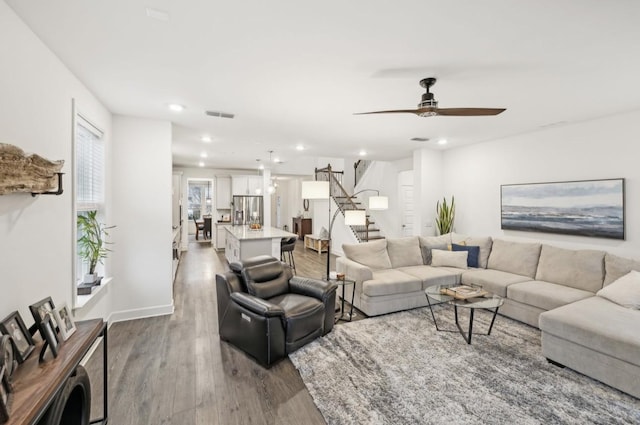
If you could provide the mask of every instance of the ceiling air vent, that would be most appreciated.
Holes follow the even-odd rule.
[[[409,140],[413,141],[420,142],[425,142],[429,140],[428,138],[420,137],[414,137]]]
[[[205,114],[209,116],[221,118],[226,118],[233,119],[235,115],[235,114],[228,113],[215,111],[205,111]]]

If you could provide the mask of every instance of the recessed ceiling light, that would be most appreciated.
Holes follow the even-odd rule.
[[[168,108],[172,111],[176,112],[180,112],[184,110],[185,108],[184,106],[179,104],[172,103],[168,105]]]
[[[264,170],[265,167],[264,164],[260,164],[258,168],[261,170]]]
[[[201,167],[204,167],[205,163],[202,161],[201,161],[197,164]]]
[[[360,150],[359,155],[360,156],[366,156],[367,154],[368,153],[364,150]]]
[[[297,145],[296,148],[296,150],[301,151],[305,150],[304,149],[304,146],[302,145]]]
[[[201,141],[206,143],[210,143],[212,141],[211,137],[207,135],[203,135],[201,138]]]
[[[201,158],[207,158],[208,156],[209,155],[205,152],[202,152],[200,155]]]
[[[449,142],[445,139],[441,139],[436,142],[440,145],[445,145]]]
[[[273,159],[273,162],[276,163],[281,163],[282,161],[277,157]]]

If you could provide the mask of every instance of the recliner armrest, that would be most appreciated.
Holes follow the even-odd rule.
[[[291,292],[302,295],[310,296],[319,300],[324,301],[336,290],[337,286],[336,283],[319,280],[295,276],[290,279],[289,284]]]
[[[284,316],[284,311],[280,306],[270,303],[269,302],[246,293],[234,292],[231,296],[232,301],[256,314],[266,317]]]

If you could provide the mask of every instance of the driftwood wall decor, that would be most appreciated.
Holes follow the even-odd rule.
[[[47,193],[58,194],[62,193],[62,180],[60,171],[64,164],[64,160],[51,161],[34,154],[26,155],[22,149],[13,145],[9,144],[0,143],[0,195],[8,194],[16,192],[25,192],[34,194],[45,194]]]

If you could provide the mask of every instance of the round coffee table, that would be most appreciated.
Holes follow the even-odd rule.
[[[493,311],[493,316],[488,331],[486,335],[490,335],[494,324],[499,307],[503,305],[504,299],[497,295],[488,292],[481,296],[464,299],[460,299],[453,296],[441,292],[445,289],[461,286],[462,285],[433,285],[425,288],[425,293],[434,323],[438,331],[447,331],[444,329],[440,329],[437,323],[432,307],[431,300],[441,303],[446,303],[454,306],[455,318],[456,325],[460,333],[468,344],[471,344],[473,326],[474,314],[475,309],[483,309]],[[469,308],[469,324],[467,333],[463,330],[459,323],[458,316],[458,308]]]

